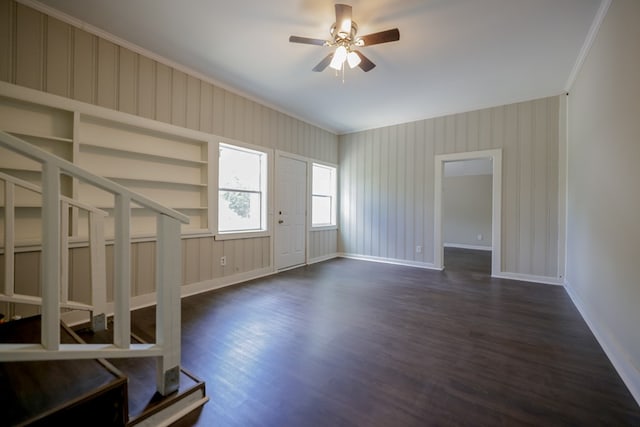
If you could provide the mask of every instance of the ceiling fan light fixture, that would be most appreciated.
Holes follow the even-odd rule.
[[[334,69],[339,71],[342,67],[342,65],[347,57],[347,51],[345,47],[343,46],[338,46],[334,54],[330,64],[329,66]]]
[[[350,68],[354,68],[360,64],[361,60],[361,58],[354,52],[352,51],[348,53],[347,57],[347,61]]]
[[[368,72],[375,68],[375,64],[363,54],[358,48],[401,40],[399,30],[395,28],[361,36],[357,36],[359,26],[352,19],[352,6],[344,4],[335,4],[335,10],[336,20],[330,28],[331,39],[327,40],[296,36],[289,36],[289,42],[300,43],[335,48],[335,52],[327,54],[312,70],[319,73],[329,66],[337,71],[341,70],[344,78],[345,61],[351,68],[360,67],[364,72]]]

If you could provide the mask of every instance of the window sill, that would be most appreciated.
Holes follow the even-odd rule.
[[[339,226],[335,225],[328,225],[326,226],[312,226],[312,228],[310,230],[311,232],[316,231],[322,231],[337,230]]]
[[[271,232],[267,230],[260,230],[262,231],[239,232],[219,233],[214,236],[215,241],[233,240],[253,238],[267,237],[271,237]]]

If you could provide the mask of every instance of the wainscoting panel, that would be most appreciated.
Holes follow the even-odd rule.
[[[309,259],[312,263],[314,260],[325,259],[336,254],[338,230],[319,230],[310,232],[310,237],[308,242],[309,246]]]

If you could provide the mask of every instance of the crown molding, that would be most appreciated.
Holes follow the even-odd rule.
[[[236,88],[221,82],[211,77],[193,69],[155,53],[106,31],[35,0],[15,0],[17,2],[75,27],[139,54],[170,67],[237,95],[295,119],[309,124],[332,134],[338,136],[337,131],[325,127],[289,112],[260,98],[242,91]]]

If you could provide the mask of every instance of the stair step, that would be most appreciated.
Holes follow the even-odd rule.
[[[0,362],[0,400],[3,411],[1,424],[14,425],[77,425],[78,420],[91,420],[91,425],[128,426],[154,426],[177,422],[201,408],[207,401],[204,382],[183,369],[180,373],[180,387],[177,392],[165,397],[156,392],[156,358],[126,358],[128,359],[19,362]],[[0,324],[0,343],[38,343],[40,339],[40,315]],[[76,332],[62,323],[61,328],[61,343],[111,343],[112,334],[109,330],[97,333],[82,328]],[[140,338],[132,336],[132,343],[143,343]]]
[[[161,420],[165,422],[169,419],[177,419],[198,409],[208,401],[205,390],[205,383],[187,371],[181,368],[180,373],[180,386],[177,392],[165,397],[156,392],[156,362],[154,358],[118,358],[107,360],[110,364],[128,378],[128,391],[129,425],[158,425]],[[91,344],[109,343],[113,340],[112,322],[108,321],[108,330],[97,332],[93,332],[85,326],[76,328],[75,332],[83,342]],[[146,343],[143,339],[133,333],[131,343]]]
[[[0,402],[2,402],[2,423],[9,425],[31,424],[36,425],[72,425],[83,419],[91,419],[91,425],[126,425],[128,415],[127,400],[127,378],[103,362],[95,360],[52,361],[26,362],[0,362]],[[38,343],[40,339],[40,315],[0,324],[0,343]],[[73,333],[62,325],[60,335],[62,343],[75,343]]]

